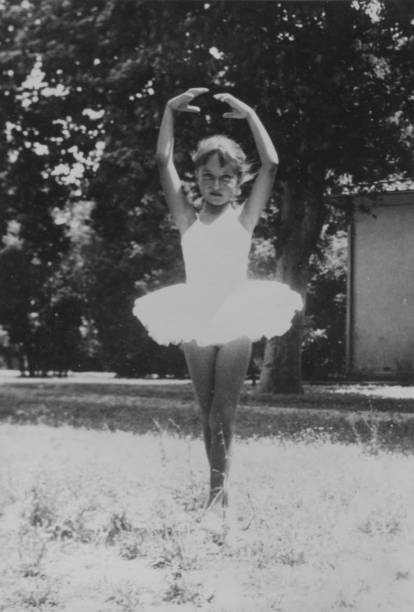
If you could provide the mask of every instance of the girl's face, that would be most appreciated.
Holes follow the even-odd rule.
[[[239,185],[239,180],[230,164],[223,165],[221,164],[217,153],[214,153],[205,164],[198,168],[196,176],[201,195],[206,202],[214,206],[222,206],[233,201],[240,192]]]

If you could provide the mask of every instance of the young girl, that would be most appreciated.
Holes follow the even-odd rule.
[[[251,130],[258,152],[261,164],[247,199],[241,207],[235,205],[249,169],[244,153],[237,143],[224,136],[215,136],[201,140],[194,157],[196,181],[202,197],[202,204],[198,213],[186,198],[173,159],[174,133],[174,116],[177,111],[197,113],[201,110],[191,103],[197,96],[207,92],[207,88],[192,88],[167,102],[159,133],[156,157],[167,204],[180,233],[186,273],[186,282],[162,289],[135,300],[134,314],[140,319],[154,339],[161,344],[176,343],[182,346],[201,412],[205,446],[210,467],[210,490],[207,507],[218,502],[226,507],[228,500],[227,485],[236,406],[249,364],[252,342],[264,336],[269,338],[286,332],[296,311],[302,307],[300,296],[285,285],[274,281],[247,280],[246,275],[251,236],[271,192],[278,163],[278,156],[269,136],[254,110],[230,94],[225,93],[214,95],[216,99],[229,105],[231,110],[222,115],[228,118],[246,120]]]

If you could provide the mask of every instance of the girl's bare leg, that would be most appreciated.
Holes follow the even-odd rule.
[[[251,341],[246,337],[242,337],[219,347],[215,361],[214,394],[209,415],[209,420],[211,440],[210,455],[210,490],[209,505],[219,502],[224,505],[228,504],[227,480],[230,466],[231,446],[234,433],[235,410],[247,371],[251,354]]]
[[[201,409],[201,415],[205,446],[209,462],[210,464],[211,438],[209,420],[214,390],[215,364],[218,348],[214,346],[200,347],[194,342],[190,342],[182,345],[187,365],[193,384],[195,394]]]

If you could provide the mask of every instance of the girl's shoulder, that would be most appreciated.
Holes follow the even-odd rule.
[[[236,205],[236,207],[234,210],[234,216],[236,220],[237,218],[237,222],[250,237],[251,237],[253,233],[252,229],[245,224],[244,219],[244,215],[243,215],[246,203],[246,200],[241,203]]]

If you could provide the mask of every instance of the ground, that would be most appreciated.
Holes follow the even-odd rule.
[[[106,375],[32,381],[4,372],[0,380],[0,611],[110,612],[207,610],[214,612],[250,611],[327,612],[339,610],[410,612],[414,609],[414,465],[413,461],[414,395],[413,387],[357,386],[307,387],[304,396],[259,397],[249,385],[243,392],[238,418],[231,487],[232,516],[210,522],[203,511],[208,471],[189,382],[121,381]]]

